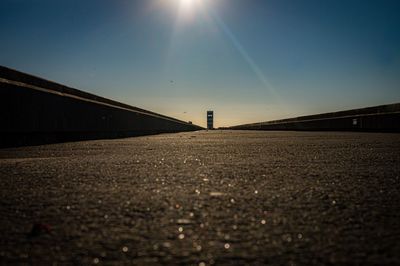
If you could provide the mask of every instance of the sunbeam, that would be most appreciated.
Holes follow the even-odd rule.
[[[230,29],[226,24],[214,10],[210,9],[210,13],[213,19],[219,28],[232,44],[236,49],[244,60],[249,66],[254,73],[260,81],[269,91],[275,99],[275,100],[279,100],[279,96],[276,91],[272,85],[268,80],[260,68],[246,50]]]
[[[184,28],[190,27],[190,26],[194,20],[200,17],[205,18],[210,24],[214,24],[216,29],[219,31],[236,50],[240,56],[248,66],[260,82],[269,92],[275,101],[280,101],[280,98],[275,87],[271,83],[258,65],[232,31],[219,15],[215,9],[216,7],[212,2],[205,0],[169,0],[169,5],[173,4],[177,6],[177,11],[173,30],[170,39],[170,43],[167,54],[167,58],[169,56],[174,46],[174,43],[178,42],[178,33]],[[164,0],[164,4],[166,4]]]

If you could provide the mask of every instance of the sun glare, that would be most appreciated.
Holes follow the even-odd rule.
[[[197,15],[204,11],[210,4],[211,0],[153,0],[154,6],[157,8],[174,9],[176,8],[178,12],[178,16],[181,18],[193,18]]]
[[[181,5],[187,5],[188,6],[192,5],[195,1],[196,0],[180,0]]]
[[[191,11],[194,7],[195,9],[195,5],[198,4],[199,0],[179,0],[180,2],[180,9],[184,11]]]

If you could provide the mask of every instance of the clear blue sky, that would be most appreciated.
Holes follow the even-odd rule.
[[[205,126],[205,115],[208,108],[215,111],[216,126],[223,126],[263,121],[294,116],[400,102],[400,1],[378,0],[200,0],[78,0],[0,0],[0,64],[133,105],[196,123]]]

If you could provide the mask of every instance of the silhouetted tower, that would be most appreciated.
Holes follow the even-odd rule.
[[[207,129],[213,129],[213,124],[214,112],[212,111],[207,111]]]

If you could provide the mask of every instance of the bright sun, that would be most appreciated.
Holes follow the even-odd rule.
[[[197,4],[195,3],[199,0],[180,0],[180,7],[183,9],[189,9],[193,8],[194,4]]]
[[[153,0],[156,4],[157,8],[163,8],[172,10],[176,10],[177,18],[177,22],[178,20],[180,25],[180,23],[188,23],[193,20],[205,11],[208,4],[210,0]]]
[[[191,5],[197,0],[180,0],[182,6],[183,5]]]
[[[179,13],[181,18],[185,19],[189,19],[194,17],[195,15],[201,8],[203,1],[204,0],[178,0],[179,6]]]

